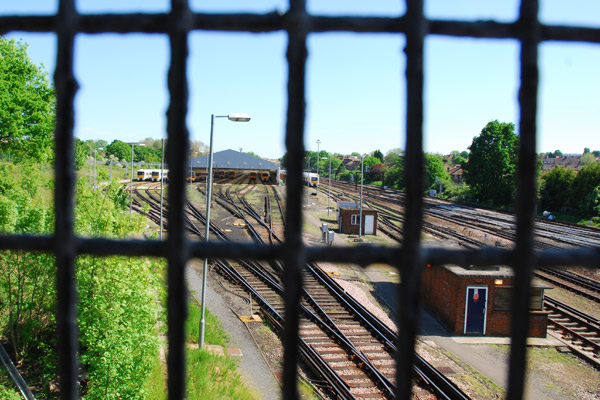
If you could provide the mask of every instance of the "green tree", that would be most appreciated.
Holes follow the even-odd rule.
[[[283,157],[279,158],[281,168],[283,169],[287,169],[288,168],[287,161],[288,163],[287,157],[288,159],[288,153],[286,152],[281,156]]]
[[[131,145],[128,144],[119,140],[115,140],[109,144],[106,148],[106,152],[107,156],[114,155],[117,159],[122,160],[131,160]],[[138,147],[140,146],[135,146]]]
[[[384,176],[385,178],[385,185],[389,187],[400,189],[404,189],[404,170],[403,165],[396,165],[391,168],[387,169],[387,170]]]
[[[27,45],[13,40],[8,40],[0,37],[0,95],[0,151],[6,153],[10,151],[12,159],[34,159],[38,161],[51,161],[52,153],[55,119],[55,94],[54,89],[47,79],[47,73],[43,70],[43,66],[37,67],[32,63],[27,54]]]
[[[54,262],[50,255],[38,253],[29,253],[22,251],[2,251],[0,255],[0,301],[4,311],[0,317],[0,323],[4,336],[8,338],[11,350],[18,363],[27,362],[29,368],[35,370],[44,365],[44,360],[52,356],[38,352],[37,337],[50,338],[53,325],[53,318],[49,318],[54,310]],[[49,234],[53,228],[53,212],[39,190],[39,175],[38,168],[23,164],[17,166],[10,164],[0,164],[0,231],[5,234],[45,233]],[[52,373],[52,364],[41,373]]]
[[[554,211],[559,211],[562,207],[566,207],[570,206],[569,202],[570,198],[570,189],[576,175],[574,171],[563,167],[556,166],[541,177],[542,183],[540,193],[541,206],[543,210]]]
[[[344,180],[346,179],[341,179],[341,176],[346,172],[348,172],[346,169],[345,165],[341,161],[335,170],[335,178],[336,180],[340,179],[340,180]]]
[[[368,173],[369,181],[372,182],[381,181],[384,179],[386,170],[383,164],[379,163],[374,165],[370,168],[370,169]]]
[[[401,149],[399,148],[395,148],[388,151],[384,158],[384,165],[389,169],[395,166],[403,157],[405,152]]]
[[[134,146],[134,161],[137,162],[160,163],[161,159],[161,151],[155,149],[151,147],[141,146]]]
[[[464,164],[463,168],[466,182],[470,187],[474,195],[479,201],[499,206],[508,206],[514,197],[515,189],[515,176],[518,156],[519,138],[514,132],[515,127],[513,123],[501,123],[496,120],[488,123],[481,131],[480,135],[474,138],[469,148],[470,152],[468,162]]]
[[[364,166],[368,166],[369,168],[369,169],[373,166],[381,163],[381,160],[379,158],[372,156],[368,156],[364,158],[363,161]]]
[[[441,156],[433,154],[429,154],[425,153],[425,187],[439,189],[439,183],[434,182],[437,177],[439,182],[443,184],[442,185],[446,186],[450,184],[451,180],[449,175],[445,169],[443,160]]]
[[[570,204],[577,208],[579,214],[584,217],[589,217],[594,215],[594,205],[590,197],[595,188],[600,185],[600,163],[596,163],[592,165],[586,166],[579,170],[571,185],[570,198]]]
[[[82,381],[81,390],[86,399],[126,398],[139,399],[146,397],[138,385],[150,371],[150,366],[158,351],[157,321],[162,317],[157,300],[162,290],[160,279],[164,266],[155,260],[121,257],[97,257],[84,255],[77,258],[76,271],[79,298],[78,319],[80,334],[79,356],[87,379]],[[10,340],[12,351],[22,365],[26,365],[27,381],[43,390],[37,398],[54,397],[48,390],[48,382],[56,379],[55,344],[55,261],[51,255],[19,251],[1,251],[0,256],[0,304],[4,305],[0,317],[0,333]],[[53,231],[53,206],[47,200],[50,183],[47,178],[40,175],[38,166],[18,165],[0,163],[0,230],[4,233],[29,233],[48,234]],[[145,225],[139,216],[130,221],[127,205],[128,196],[116,181],[95,192],[89,188],[87,181],[79,181],[77,186],[75,218],[75,229],[79,236],[123,237],[141,233]]]
[[[381,161],[379,162],[382,163],[384,162],[384,157],[383,153],[379,150],[375,150],[372,155],[372,156],[377,158]]]
[[[580,163],[585,166],[592,165],[595,163],[596,163],[596,158],[593,153],[589,152],[587,152],[583,154],[581,158]]]
[[[82,168],[86,165],[86,161],[90,155],[90,148],[86,143],[79,139],[75,137],[75,166],[76,170],[80,170]]]

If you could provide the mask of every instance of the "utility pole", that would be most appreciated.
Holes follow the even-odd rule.
[[[319,184],[320,182],[319,172],[320,156],[320,146],[319,148],[321,141],[319,140],[316,141],[318,147],[317,156],[317,177],[318,179],[316,185],[316,194],[318,195]]]

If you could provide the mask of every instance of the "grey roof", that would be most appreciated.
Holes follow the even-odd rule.
[[[233,150],[224,150],[213,154],[213,168],[222,169],[237,169],[260,170],[276,170],[279,168],[277,164],[269,161],[254,157],[250,155]],[[206,168],[208,163],[208,155],[191,159],[192,168]]]

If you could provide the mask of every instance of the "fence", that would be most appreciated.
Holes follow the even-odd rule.
[[[600,256],[600,248],[533,251],[533,222],[535,214],[536,164],[536,128],[538,81],[538,47],[543,40],[600,43],[600,29],[545,25],[538,21],[538,1],[522,1],[519,18],[512,23],[429,20],[424,15],[424,0],[407,0],[407,13],[398,17],[317,16],[308,14],[305,0],[290,0],[288,12],[257,14],[208,14],[191,12],[187,0],[171,0],[171,12],[159,14],[106,14],[80,15],[75,8],[75,0],[60,0],[58,14],[47,16],[0,16],[0,31],[54,32],[57,37],[57,60],[54,78],[57,96],[55,187],[56,229],[54,236],[0,236],[0,248],[52,252],[56,255],[58,304],[57,315],[59,371],[63,399],[78,398],[78,376],[74,260],[78,254],[146,256],[165,257],[168,261],[168,390],[170,399],[183,399],[185,394],[184,323],[186,317],[185,264],[192,257],[269,259],[282,258],[286,266],[284,274],[286,327],[284,337],[284,399],[296,399],[297,355],[301,270],[307,261],[351,262],[365,265],[375,262],[396,265],[401,273],[400,304],[397,322],[402,328],[399,337],[397,361],[397,396],[410,399],[413,354],[418,325],[420,267],[425,264],[506,264],[514,267],[516,282],[513,300],[520,304],[527,303],[534,264],[594,266]],[[301,236],[302,168],[304,153],[305,94],[307,35],[323,32],[390,33],[406,36],[406,72],[406,217],[403,246],[395,248],[378,248],[366,245],[349,249],[304,247]],[[188,36],[193,30],[255,32],[285,31],[289,40],[287,51],[288,71],[287,98],[288,102],[285,141],[288,153],[287,229],[283,246],[274,246],[189,242],[184,235],[184,178],[186,167],[189,139],[185,121],[188,104],[187,74]],[[425,249],[421,247],[423,160],[423,48],[426,35],[516,39],[520,44],[520,136],[516,247],[510,250],[494,249],[467,250]],[[167,114],[168,158],[170,173],[168,240],[162,242],[127,240],[87,239],[76,237],[73,230],[74,158],[74,100],[77,84],[73,75],[74,39],[78,33],[161,33],[169,36],[171,55],[168,83],[170,102]],[[508,399],[522,398],[525,372],[525,344],[528,321],[527,308],[514,306]]]

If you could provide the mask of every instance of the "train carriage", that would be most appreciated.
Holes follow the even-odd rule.
[[[152,182],[159,182],[162,178],[163,182],[168,180],[168,172],[167,168],[162,170],[152,170],[151,174],[151,178]]]
[[[266,171],[262,171],[264,172],[261,172],[261,181],[264,183],[268,182],[270,179],[270,172]]]
[[[188,171],[185,176],[186,182],[195,182],[196,180],[196,173],[193,171]]]
[[[230,170],[228,173],[228,177],[231,178],[231,179],[236,177],[236,171],[234,170]]]
[[[318,185],[319,181],[319,175],[315,173],[309,173],[305,172],[303,173],[304,183],[310,186],[315,187]]]
[[[136,177],[137,177],[137,181],[142,181],[151,180],[152,176],[151,177],[152,170],[148,169],[139,169],[141,170],[137,170]]]

